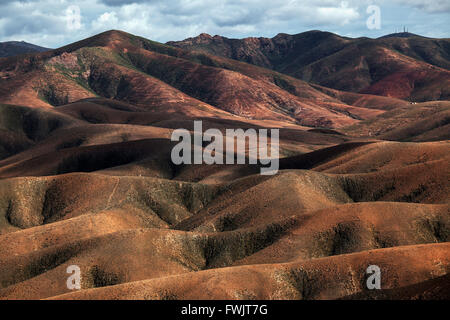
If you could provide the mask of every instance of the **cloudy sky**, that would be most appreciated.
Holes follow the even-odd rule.
[[[407,26],[411,32],[430,37],[450,37],[450,0],[348,0],[344,1],[322,0],[151,0],[30,0],[8,1],[0,0],[0,41],[21,40],[52,48],[58,47],[110,29],[118,29],[161,42],[184,39],[204,32],[213,35],[217,34],[235,38],[258,36],[272,37],[280,32],[292,34],[314,29],[334,32],[345,36],[356,37],[361,36],[376,37],[394,32]]]

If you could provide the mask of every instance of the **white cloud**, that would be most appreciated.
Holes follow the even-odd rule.
[[[114,29],[116,25],[117,27],[118,21],[118,20],[117,16],[115,12],[106,12],[102,14],[101,14],[97,19],[92,22],[92,25],[94,29],[102,29],[109,28]]]
[[[317,8],[317,18],[321,21],[325,22],[326,21],[333,21],[338,24],[343,25],[347,24],[359,18],[360,16],[356,8],[348,7],[348,3],[342,2],[339,7],[321,7]]]

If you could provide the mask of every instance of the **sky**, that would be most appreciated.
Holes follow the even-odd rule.
[[[404,25],[410,32],[429,37],[450,38],[450,0],[348,0],[344,1],[322,0],[147,0],[31,0],[9,1],[0,0],[0,41],[24,41],[50,48],[56,48],[111,29],[121,30],[157,41],[164,42],[183,39],[205,33],[233,38],[256,37],[272,37],[279,33],[295,34],[310,30],[319,30],[333,32],[343,36],[354,37],[364,36],[373,38],[403,30]]]

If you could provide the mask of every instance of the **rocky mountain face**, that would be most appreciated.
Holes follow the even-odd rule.
[[[258,38],[230,39],[218,36],[211,37],[205,34],[182,41],[167,43],[173,46],[210,53],[246,62],[278,71],[309,82],[340,90],[381,95],[414,101],[449,100],[450,68],[450,39],[430,39],[411,34],[395,34],[377,39],[362,38],[352,39],[321,31],[311,31],[295,35],[279,34],[272,38]]]

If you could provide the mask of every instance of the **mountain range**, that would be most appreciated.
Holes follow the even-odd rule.
[[[394,34],[376,39],[364,38],[353,39],[326,32],[311,31],[295,35],[279,34],[272,38],[229,39],[224,37],[204,34],[178,42],[169,42],[168,44],[182,48],[223,56],[274,70],[308,82],[339,90],[380,95],[404,99],[411,101],[449,100],[450,39],[431,39],[407,33]]]

